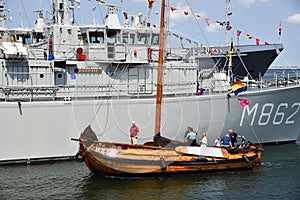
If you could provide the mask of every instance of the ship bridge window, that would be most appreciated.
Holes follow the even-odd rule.
[[[129,44],[134,44],[135,40],[135,34],[133,33],[131,33],[129,39]]]
[[[147,44],[148,39],[150,35],[146,33],[138,33],[138,44]]]
[[[33,38],[34,38],[36,43],[42,42],[43,40],[43,33],[39,32],[34,32],[33,34]]]
[[[123,33],[122,36],[122,43],[127,44],[128,44],[128,33]]]
[[[90,43],[103,43],[104,41],[104,34],[105,33],[96,31],[94,32],[89,32],[89,39]]]
[[[152,37],[152,43],[151,41],[152,45],[158,45],[159,43],[159,35],[157,34],[153,34]]]
[[[117,41],[119,30],[107,30],[106,35],[107,33],[107,43],[110,44],[115,44]]]

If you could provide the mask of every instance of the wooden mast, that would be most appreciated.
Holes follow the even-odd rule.
[[[154,133],[155,135],[159,133],[160,132],[161,118],[161,106],[162,102],[163,86],[163,82],[162,78],[163,72],[164,52],[164,36],[165,18],[164,20],[165,12],[165,0],[162,0],[161,3],[161,8],[160,27],[159,46],[158,62],[157,77],[157,85],[156,102],[156,106],[155,125],[155,131]]]

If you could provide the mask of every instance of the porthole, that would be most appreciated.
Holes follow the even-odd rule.
[[[62,78],[62,74],[58,74],[58,76],[57,74],[58,78]]]
[[[44,78],[44,74],[40,74],[40,78],[43,79]]]

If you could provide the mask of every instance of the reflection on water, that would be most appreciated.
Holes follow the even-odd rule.
[[[159,176],[152,177],[120,178],[109,178],[98,175],[92,175],[83,163],[71,162],[62,162],[40,165],[0,166],[0,199],[84,199],[88,200],[97,199],[202,199],[236,199],[247,198],[252,199],[256,198],[263,199],[298,199],[300,192],[300,146],[295,144],[286,144],[274,146],[266,146],[263,155],[263,165],[247,170],[229,172],[205,173],[179,175],[159,177]]]

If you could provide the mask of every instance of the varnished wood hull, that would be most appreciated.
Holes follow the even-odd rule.
[[[260,152],[250,152],[242,154],[230,154],[228,158],[220,158],[202,157],[190,155],[183,155],[179,154],[173,149],[154,148],[140,147],[131,147],[127,144],[126,147],[115,146],[111,147],[107,147],[95,144],[88,148],[84,147],[81,143],[81,148],[83,152],[85,162],[87,166],[94,174],[117,175],[136,175],[180,173],[212,171],[218,171],[240,169],[252,167],[260,156]]]

